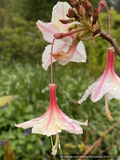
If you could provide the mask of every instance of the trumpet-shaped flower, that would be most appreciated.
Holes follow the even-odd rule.
[[[91,94],[91,99],[94,103],[95,102],[99,100],[106,94],[105,98],[106,104],[106,113],[109,119],[113,120],[111,116],[109,115],[111,114],[108,108],[107,99],[109,99],[109,100],[113,98],[119,99],[120,101],[120,79],[116,74],[114,71],[114,52],[113,52],[109,50],[107,50],[107,62],[105,70],[101,76],[97,81],[97,82],[94,83],[90,86],[89,87],[85,92],[84,96],[77,102],[80,103],[81,103],[86,100],[89,95]]]
[[[56,39],[54,45],[53,53],[52,62],[58,61],[60,64],[64,65],[68,63],[69,61],[80,62],[85,62],[86,60],[86,52],[83,44],[80,40],[80,43],[79,41],[75,43],[73,42],[74,36],[74,34],[70,35],[72,36],[64,36],[64,37],[60,39]],[[37,25],[40,30],[42,33],[45,40],[51,43],[53,42],[54,36],[57,33],[65,33],[69,32],[69,28],[72,24],[75,25],[74,23],[70,24],[62,24],[60,21],[60,19],[65,20],[69,18],[65,15],[68,13],[68,8],[69,10],[70,6],[67,2],[58,2],[53,8],[52,14],[52,18],[50,23],[43,23],[42,21],[38,20]],[[51,45],[47,45],[43,53],[42,60],[43,64],[42,65],[45,70],[51,65],[51,54],[50,56],[51,49]]]
[[[26,122],[19,124],[14,125],[17,127],[21,127],[25,129],[28,128],[32,127],[32,133],[42,134],[47,136],[56,135],[56,142],[52,149],[52,153],[54,156],[57,152],[57,148],[59,145],[59,137],[58,133],[62,131],[60,130],[65,130],[71,133],[79,134],[83,133],[83,129],[79,126],[82,125],[87,125],[87,121],[84,123],[82,123],[78,121],[71,119],[65,114],[61,111],[57,104],[56,99],[56,86],[55,84],[51,84],[49,85],[50,93],[50,102],[49,106],[47,110],[41,117],[30,120]]]

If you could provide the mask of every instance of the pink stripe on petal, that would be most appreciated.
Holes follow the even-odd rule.
[[[79,53],[76,49],[76,53],[80,56],[83,56]]]
[[[104,76],[103,74],[103,78],[102,81],[99,86],[97,90],[96,96],[95,97],[93,101],[95,102],[95,100],[99,94],[102,86],[105,80],[108,73],[107,70]]]
[[[75,130],[74,124],[73,126],[70,122],[69,122],[66,120],[64,116],[65,116],[70,119],[69,117],[58,108],[59,112],[62,117],[62,120],[66,122]]]
[[[53,46],[53,50],[54,50],[54,48],[57,48],[55,49],[55,52],[59,52],[62,50],[68,45],[64,43],[58,47],[56,47],[56,45],[57,43],[56,43],[55,46]],[[48,58],[47,62],[46,62],[46,59],[45,62],[43,61],[43,67],[46,71],[49,66],[51,65],[51,57]],[[58,60],[56,60],[54,58],[52,59],[52,63],[53,63]],[[59,44],[59,43],[58,43]],[[46,57],[47,58],[47,57]],[[46,62],[46,63],[45,62]]]
[[[60,45],[60,49],[59,47],[55,52],[55,53],[58,52],[62,51],[62,50],[68,45],[64,43],[61,47]]]
[[[44,23],[40,21],[39,20],[36,24],[38,25],[38,27],[46,31],[52,33],[50,34],[54,34],[57,33],[53,31],[51,30],[50,30],[48,26],[50,25],[52,28],[52,24],[50,23]]]
[[[58,30],[54,27],[52,22],[48,23],[43,23],[43,22],[39,20],[40,21],[36,21],[38,22],[36,23],[38,27],[42,33],[45,40],[49,42],[52,42],[54,37],[53,34],[54,36],[54,34],[59,32],[59,30]]]

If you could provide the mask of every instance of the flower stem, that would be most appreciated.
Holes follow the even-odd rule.
[[[111,29],[110,16],[109,9],[107,4],[105,0],[104,3],[106,7],[108,15],[109,27],[109,34],[111,37]],[[109,47],[111,47],[111,43],[109,43]]]
[[[55,37],[52,42],[51,51],[51,84],[53,84],[53,71],[52,58],[53,58],[52,55],[53,51],[53,47],[55,39]]]
[[[76,33],[81,31],[85,31],[87,29],[85,28],[80,28],[66,33],[58,33],[54,34],[54,36],[56,39],[60,39],[65,37],[68,36],[69,36]]]

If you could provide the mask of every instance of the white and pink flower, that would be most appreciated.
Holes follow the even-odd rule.
[[[86,62],[86,53],[85,48],[82,42],[81,41],[79,42],[74,43],[73,40],[74,36],[68,36],[61,39],[56,39],[54,44],[53,51],[53,58],[52,62],[58,61],[60,64],[64,65],[68,63],[69,61],[80,62]],[[43,38],[47,41],[51,43],[53,42],[54,36],[57,33],[65,33],[69,32],[69,26],[72,24],[63,24],[58,20],[63,19],[67,19],[69,18],[65,15],[68,13],[68,10],[71,6],[66,2],[58,2],[53,8],[52,14],[52,18],[50,23],[43,23],[42,21],[38,20],[37,25],[43,35]],[[51,50],[51,45],[47,45],[43,53],[42,60],[43,64],[42,65],[45,70],[51,65],[51,54],[50,56]]]
[[[52,154],[54,154],[54,156],[57,152],[57,148],[59,145],[59,137],[58,133],[62,131],[60,130],[65,130],[71,133],[80,134],[81,134],[83,133],[83,129],[79,126],[82,125],[87,125],[87,121],[84,123],[82,123],[78,121],[74,120],[70,118],[65,114],[61,111],[57,104],[56,97],[56,86],[55,84],[51,84],[49,85],[50,93],[50,102],[49,106],[47,110],[41,117],[30,120],[23,123],[18,124],[14,125],[17,127],[21,127],[25,129],[33,127],[32,128],[32,133],[42,134],[47,136],[56,135],[56,142],[52,149]]]
[[[108,49],[107,52],[107,64],[105,69],[103,73],[99,79],[94,83],[88,87],[88,88],[85,92],[84,96],[77,102],[80,103],[80,104],[87,99],[87,98],[91,93],[91,99],[94,103],[95,102],[99,100],[105,95],[106,95],[105,99],[106,103],[106,113],[109,119],[113,120],[111,116],[110,117],[110,112],[108,108],[107,99],[109,99],[109,100],[113,98],[119,99],[120,101],[120,79],[114,71],[114,52],[113,52]]]

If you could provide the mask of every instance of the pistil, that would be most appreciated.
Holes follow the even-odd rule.
[[[113,121],[113,119],[111,115],[111,113],[108,106],[108,93],[106,93],[105,96],[105,104],[106,114],[109,120],[112,121]]]
[[[55,156],[57,153],[57,148],[61,149],[60,148],[60,143],[59,138],[59,134],[57,132],[56,137],[55,145],[52,147],[52,154]]]

